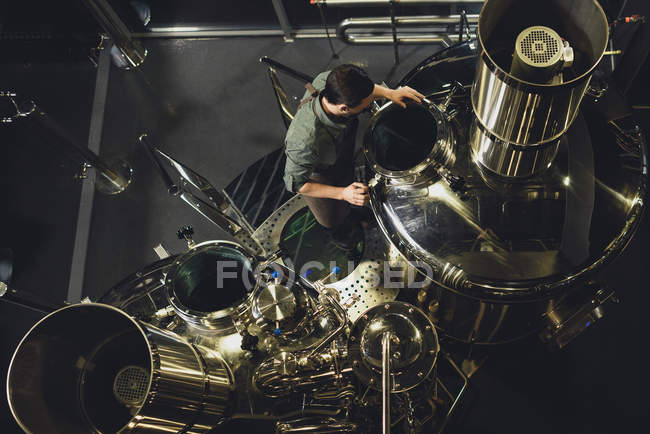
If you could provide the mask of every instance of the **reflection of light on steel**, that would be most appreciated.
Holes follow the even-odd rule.
[[[459,199],[447,186],[445,182],[439,181],[428,187],[428,196],[431,198],[436,199],[444,203],[461,217],[474,229],[479,233],[488,233],[479,226],[470,207]]]
[[[466,222],[478,234],[477,239],[483,239],[492,245],[496,251],[504,251],[505,249],[499,245],[501,244],[495,236],[491,234],[491,229],[483,229],[478,223],[473,211],[466,202],[461,201],[459,197],[453,192],[449,188],[446,183],[439,181],[428,187],[428,196],[445,204]],[[502,259],[506,260],[502,255],[498,255]]]
[[[640,200],[639,196],[632,197],[634,198],[627,197],[608,186],[598,179],[594,178],[597,185],[613,197],[620,203],[627,207],[627,208],[631,208],[635,206]]]
[[[191,32],[200,31],[203,29],[199,27],[185,26],[173,26],[171,27],[159,27],[151,28],[150,31],[153,32]]]
[[[223,353],[228,354],[239,351],[241,346],[242,339],[240,334],[233,334],[223,337],[219,342],[219,347]]]

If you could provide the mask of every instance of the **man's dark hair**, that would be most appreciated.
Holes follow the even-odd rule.
[[[361,102],[371,94],[374,88],[374,84],[367,74],[362,68],[349,64],[342,64],[331,70],[327,78],[325,87],[321,93],[331,104],[344,104],[351,108],[358,106]]]

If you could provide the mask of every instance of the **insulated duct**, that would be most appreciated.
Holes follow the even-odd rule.
[[[602,57],[608,40],[608,26],[606,16],[596,0],[533,0],[524,2],[511,0],[487,0],[479,17],[478,30],[480,53],[471,94],[471,100],[476,119],[471,129],[470,140],[474,160],[489,171],[506,178],[523,178],[535,175],[549,167],[556,155],[560,137],[566,132],[577,115],[580,103],[594,69]]]

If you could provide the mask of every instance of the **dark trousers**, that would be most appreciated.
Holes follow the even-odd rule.
[[[329,229],[335,228],[341,224],[349,214],[350,210],[347,202],[343,200],[338,200],[326,198],[319,198],[303,196],[309,208],[319,224]],[[330,180],[319,175],[313,174],[310,179],[316,182],[324,184],[344,187],[348,185],[352,182],[352,176],[349,177],[349,182],[345,180],[335,183]]]
[[[354,119],[344,131],[335,141],[338,156],[335,164],[324,170],[312,173],[310,180],[323,184],[340,187],[345,187],[352,183],[354,178],[354,154],[355,140],[358,124],[358,120]],[[303,196],[309,208],[314,215],[319,224],[329,229],[335,228],[341,225],[349,214],[350,210],[347,201],[322,198],[318,198]]]

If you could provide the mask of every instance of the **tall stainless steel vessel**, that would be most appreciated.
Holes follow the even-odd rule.
[[[485,2],[479,18],[478,32],[479,56],[476,63],[476,74],[471,93],[471,100],[476,119],[471,128],[470,139],[473,158],[485,168],[501,176],[522,178],[533,175],[548,168],[556,155],[560,138],[568,129],[576,118],[581,100],[589,83],[592,72],[602,58],[608,39],[608,26],[605,14],[597,1],[536,1],[490,0]]]
[[[385,176],[385,170],[373,170],[375,164],[390,166],[396,162],[369,159],[377,183],[371,191],[371,206],[394,253],[405,262],[412,261],[428,278],[425,287],[411,292],[442,333],[465,342],[500,343],[520,338],[556,321],[557,313],[576,298],[595,309],[607,298],[592,285],[588,285],[606,265],[623,251],[641,221],[647,182],[647,151],[642,133],[631,117],[610,122],[587,97],[579,106],[592,71],[601,56],[607,36],[607,25],[599,5],[593,0],[519,2],[487,0],[478,23],[480,39],[469,41],[438,53],[423,61],[400,82],[425,93],[431,110],[445,110],[444,128],[410,125],[391,134],[412,139],[408,146],[439,143],[438,131],[451,131],[443,140],[455,140],[447,148],[455,151],[455,158],[433,159],[427,164],[400,168],[410,178],[404,182]],[[573,67],[553,70],[549,83],[530,83],[509,74],[518,34],[536,25],[551,28],[568,40],[574,52]],[[379,155],[374,150],[386,140],[383,123],[393,124],[388,106],[375,113],[364,143],[368,155]]]

